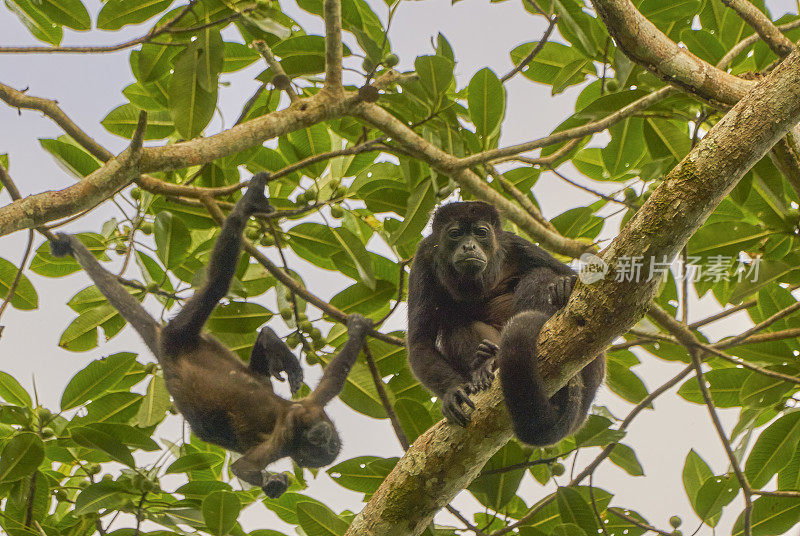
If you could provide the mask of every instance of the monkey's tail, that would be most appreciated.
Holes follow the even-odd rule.
[[[160,360],[158,341],[159,325],[132,295],[128,293],[115,276],[104,269],[79,239],[75,236],[58,232],[56,241],[51,241],[50,246],[52,254],[57,257],[72,255],[75,259],[87,273],[103,295],[136,330],[156,357]]]
[[[581,417],[582,378],[577,374],[569,383],[552,397],[548,397],[538,371],[538,360],[537,337],[549,316],[537,311],[525,311],[514,316],[505,326],[500,343],[500,352],[498,360],[500,378],[505,402],[509,412],[516,438],[528,444],[542,446],[555,444],[574,430]]]

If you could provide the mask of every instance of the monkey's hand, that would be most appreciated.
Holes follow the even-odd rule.
[[[476,351],[476,356],[471,367],[472,371],[472,378],[467,388],[468,393],[472,394],[480,392],[490,387],[494,379],[496,367],[496,355],[499,350],[498,346],[487,339],[484,339]]]
[[[253,176],[246,191],[240,200],[240,202],[246,214],[250,215],[255,214],[271,214],[276,211],[270,204],[265,194],[266,185],[269,178],[269,174],[265,172],[260,172]]]
[[[442,412],[444,416],[449,422],[465,428],[470,419],[462,408],[462,404],[465,404],[474,410],[475,406],[465,391],[465,386],[460,386],[449,389],[442,397]]]
[[[263,480],[262,489],[268,498],[274,499],[279,497],[287,490],[289,483],[288,476],[284,473],[275,473],[265,472]]]
[[[346,324],[348,331],[348,337],[363,338],[366,336],[366,332],[372,329],[373,325],[372,320],[356,313],[354,313],[347,316],[346,320]]]
[[[564,275],[556,278],[547,288],[548,298],[548,302],[560,309],[565,306],[577,280],[577,275]]]

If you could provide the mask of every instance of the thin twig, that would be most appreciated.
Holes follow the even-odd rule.
[[[297,101],[299,97],[292,86],[290,79],[266,42],[262,40],[253,40],[252,45],[255,49],[264,59],[273,72],[273,76],[272,81],[274,86],[278,89],[285,91],[291,102]]]
[[[661,530],[646,523],[644,523],[634,518],[623,513],[616,507],[610,507],[606,510],[621,519],[645,530],[653,532],[662,536],[674,536],[674,533]]]
[[[12,300],[15,294],[23,273],[32,249],[34,233],[32,229],[29,229],[26,248],[21,262],[4,300],[0,306],[0,316],[1,318],[5,310]],[[0,323],[0,336],[2,336],[4,326]]]
[[[529,54],[505,75],[500,78],[501,82],[505,82],[513,77],[528,65],[530,61],[534,59],[543,48],[550,36],[558,21],[558,15],[554,14],[549,20],[549,24],[541,38]]]

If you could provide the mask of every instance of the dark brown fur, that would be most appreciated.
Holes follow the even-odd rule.
[[[351,315],[348,319],[349,338],[343,349],[328,365],[318,386],[309,396],[294,402],[274,394],[270,378],[283,379],[282,373],[286,372],[293,393],[302,385],[302,370],[297,359],[269,327],[262,328],[253,349],[249,367],[214,337],[201,331],[216,304],[227,294],[241,252],[242,234],[248,218],[255,213],[270,213],[272,209],[264,195],[267,174],[258,174],[226,220],[212,252],[206,282],[167,325],[161,327],[120,284],[113,275],[106,271],[76,237],[62,234],[50,246],[55,255],[73,255],[108,300],[137,331],[161,364],[168,389],[176,406],[199,438],[244,454],[230,466],[236,477],[263,488],[269,497],[278,497],[288,486],[286,475],[265,472],[264,467],[288,455],[300,466],[317,467],[330,464],[339,452],[341,440],[323,407],[341,392],[350,369],[357,357],[371,322],[360,315]]]
[[[499,215],[494,207],[484,202],[461,202],[442,205],[432,217],[432,234],[421,242],[414,259],[409,282],[408,321],[408,348],[411,367],[422,383],[442,400],[443,414],[451,421],[464,426],[469,420],[461,404],[473,406],[467,395],[490,386],[497,363],[505,400],[517,437],[526,443],[544,445],[555,443],[581,425],[604,375],[606,357],[601,354],[552,398],[546,396],[537,368],[536,340],[544,322],[566,303],[575,281],[575,272],[540,248],[513,234],[502,230]]]

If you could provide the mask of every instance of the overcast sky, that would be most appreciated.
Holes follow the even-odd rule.
[[[688,449],[695,448],[718,474],[727,470],[727,461],[704,407],[687,403],[670,393],[656,402],[657,412],[648,412],[636,419],[624,442],[634,446],[647,476],[634,479],[607,461],[595,474],[594,484],[616,494],[613,504],[637,509],[653,524],[666,530],[669,517],[677,513],[685,520],[684,535],[693,532],[696,520],[683,490],[681,472]],[[402,59],[398,69],[412,69],[415,56],[432,53],[431,40],[442,31],[455,49],[457,82],[462,88],[478,69],[488,66],[500,75],[513,67],[507,52],[519,44],[539,39],[546,24],[524,11],[518,1],[491,4],[484,0],[466,0],[453,6],[446,0],[429,0],[405,3],[398,9],[390,34],[393,50]],[[9,307],[1,321],[6,328],[0,341],[0,369],[13,375],[30,389],[35,381],[42,404],[56,410],[64,387],[71,376],[92,360],[120,351],[139,350],[143,363],[153,359],[130,328],[92,352],[74,353],[60,349],[57,344],[62,331],[76,315],[64,304],[89,282],[83,272],[55,280],[27,273],[39,293],[39,311],[21,312]],[[98,122],[112,109],[126,101],[120,91],[134,80],[127,62],[128,51],[103,55],[0,55],[0,81],[18,89],[29,87],[31,95],[56,99],[71,118],[114,153],[124,149],[127,141],[106,132]],[[38,138],[55,138],[63,132],[37,112],[18,112],[0,104],[0,153],[10,153],[12,175],[23,195],[64,188],[74,182],[39,145]],[[507,117],[503,127],[503,146],[544,136],[573,111],[576,88],[551,98],[549,88],[518,76],[506,84],[508,92]],[[330,411],[343,437],[344,449],[337,462],[361,455],[401,455],[401,451],[388,423],[361,416],[336,400]],[[232,124],[243,104],[259,84],[252,79],[264,68],[259,63],[245,70],[223,76],[219,102],[224,123],[217,114],[209,128],[210,133]],[[540,179],[534,190],[547,218],[592,200],[592,196],[547,174]],[[337,511],[361,509],[361,495],[343,489],[321,473],[307,491]],[[314,268],[290,255],[290,265],[302,273],[313,292],[327,299],[349,284],[344,277]],[[109,44],[142,34],[149,26],[143,25],[112,34],[97,32],[87,35],[65,30],[64,44]],[[636,370],[651,390],[679,371],[679,367],[639,353],[644,362]],[[0,7],[0,45],[38,44],[8,10]],[[259,506],[243,517],[244,529],[273,528],[292,533],[290,528]],[[89,216],[66,227],[71,231],[97,231],[102,220],[119,215],[115,207],[107,202]],[[26,232],[0,238],[0,255],[17,265],[23,252]],[[284,11],[299,21],[308,33],[322,34],[323,21],[300,10],[291,0],[283,1]],[[738,314],[705,333],[714,340],[747,326],[746,314]],[[602,387],[595,403],[608,406],[617,416],[624,416],[631,407]],[[519,493],[529,506],[551,491],[527,477]],[[182,431],[177,417],[159,429],[159,436],[175,440]],[[721,534],[728,531],[740,509],[741,497],[728,510],[719,527]],[[483,510],[466,491],[454,503],[465,512]],[[690,307],[693,318],[700,318],[716,310],[712,299]],[[790,0],[769,0],[774,16],[790,9]],[[388,10],[382,0],[369,1],[384,22]],[[390,328],[405,328],[403,311],[393,317]],[[592,459],[598,449],[591,449],[579,458],[578,465]],[[274,310],[272,291],[258,300]],[[100,2],[86,1],[94,19]],[[735,413],[722,411],[724,420],[733,426]],[[610,191],[617,185],[591,184],[596,189]],[[8,203],[7,194],[2,193],[0,203]],[[439,515],[442,521],[453,520],[446,515]],[[313,381],[315,370],[306,374]],[[227,31],[228,40],[237,35]],[[712,534],[708,528],[698,534]]]

